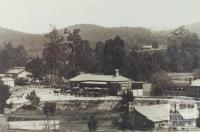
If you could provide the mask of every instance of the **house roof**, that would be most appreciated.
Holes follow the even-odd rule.
[[[200,79],[195,79],[197,80],[192,81],[190,86],[200,86]]]
[[[136,111],[137,111],[144,116],[149,120],[153,121],[154,122],[166,121],[170,120],[170,110],[175,108],[170,104],[159,104],[157,105],[141,106],[136,106],[134,107]],[[188,108],[186,109],[178,109],[178,114],[179,112],[181,116],[185,119],[191,119],[198,118],[199,113],[197,109],[193,108]]]
[[[75,77],[70,79],[71,82],[82,82],[91,81],[95,81],[100,82],[98,81],[103,82],[126,82],[131,80],[123,76],[119,75],[119,76],[108,75],[104,75],[88,74],[81,74]]]
[[[170,118],[169,114],[170,106],[169,104],[160,104],[158,105],[142,106],[135,106],[135,110],[137,111],[143,115],[148,119],[154,122],[166,121],[169,120],[169,116]]]
[[[10,77],[4,77],[0,79],[3,81],[14,81],[14,79]]]
[[[190,108],[186,109],[179,109],[178,111],[180,114],[184,119],[188,119],[199,118],[198,114],[199,116],[199,112],[197,109],[196,112],[193,108]]]
[[[5,77],[7,75],[5,74],[0,74],[0,77]]]
[[[15,67],[11,69],[6,72],[6,74],[18,74],[24,71],[25,69],[22,67]]]
[[[171,76],[182,77],[186,76],[189,77],[194,77],[193,73],[181,73],[175,72],[171,72],[167,74],[169,75],[167,76]]]
[[[81,82],[81,84],[98,84],[103,85],[108,84],[106,82],[102,82],[94,81],[87,81],[85,82]]]

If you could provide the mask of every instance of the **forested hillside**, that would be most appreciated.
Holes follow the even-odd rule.
[[[116,36],[120,36],[125,42],[125,45],[129,48],[135,45],[151,45],[156,43],[161,44],[167,44],[166,40],[168,35],[169,31],[152,31],[149,29],[137,27],[115,27],[111,28],[94,25],[88,24],[80,24],[78,25],[68,26],[69,31],[73,31],[75,29],[80,29],[80,34],[82,38],[89,41],[91,46],[94,48],[97,41],[104,41],[108,39],[113,38]],[[27,51],[28,54],[32,56],[36,56],[42,52],[43,46],[46,40],[45,39],[44,34],[32,34],[19,32],[17,31],[4,28],[0,28],[0,48],[2,49],[6,43],[10,42],[12,43],[14,47],[21,45],[23,45]],[[196,23],[198,24],[194,24],[187,26],[190,31],[196,33],[200,36],[200,24]],[[58,32],[63,33],[64,29],[60,29]]]

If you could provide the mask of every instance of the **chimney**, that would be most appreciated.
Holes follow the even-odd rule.
[[[80,72],[80,75],[84,74],[84,72]]]
[[[119,76],[119,69],[115,69],[115,75],[116,77]]]
[[[191,85],[193,80],[194,79],[190,77],[189,80],[189,85]]]

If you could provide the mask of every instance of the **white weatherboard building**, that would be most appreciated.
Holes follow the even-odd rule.
[[[114,75],[101,75],[97,74],[81,73],[80,75],[76,76],[75,77],[70,79],[69,81],[73,87],[75,87],[82,88],[86,90],[87,89],[107,89],[107,91],[111,90],[112,88],[114,95],[121,95],[123,91],[131,88],[131,81],[130,79],[119,74],[119,70],[117,68]]]
[[[14,79],[10,77],[2,77],[1,79],[4,84],[4,85],[8,85],[10,87],[14,87],[15,85]]]
[[[197,105],[195,102],[184,100],[172,99],[174,100],[170,100],[168,104],[161,104],[142,106],[134,106],[132,109],[130,106],[130,110],[133,110],[134,114],[133,113],[134,122],[135,120],[134,125],[135,129],[145,129],[143,128],[150,129],[162,129],[166,128],[179,129],[184,128],[188,129],[192,128],[196,128],[197,124],[197,120],[199,117],[199,113]]]
[[[30,75],[30,73],[26,71],[25,72],[25,67],[15,67],[5,72],[5,74],[6,74],[15,79],[20,78],[28,78],[28,75]]]

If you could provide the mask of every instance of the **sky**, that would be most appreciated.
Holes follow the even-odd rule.
[[[51,30],[50,25],[54,25],[58,28],[62,28],[70,25],[79,24],[94,24],[109,27],[127,26],[134,27],[144,27],[157,30],[159,29],[174,28],[178,26],[191,24],[193,23],[200,22],[200,0],[0,0],[0,27],[7,28],[29,33],[45,33]]]

